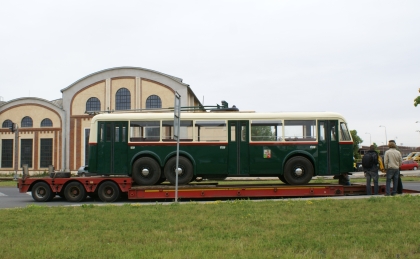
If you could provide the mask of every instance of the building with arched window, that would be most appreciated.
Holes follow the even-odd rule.
[[[57,170],[75,171],[88,162],[88,141],[90,122],[95,113],[103,111],[154,109],[158,108],[173,107],[175,91],[181,95],[181,106],[195,106],[202,105],[188,85],[182,82],[182,79],[155,71],[136,67],[119,67],[107,69],[90,74],[63,88],[61,99],[50,101],[40,98],[28,97],[7,101],[0,102],[0,120],[1,124],[0,133],[0,173],[7,173],[21,170],[23,164],[28,164],[30,173],[47,171],[50,164]],[[12,122],[18,125],[18,136],[11,132]]]

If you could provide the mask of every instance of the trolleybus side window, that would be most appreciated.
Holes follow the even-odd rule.
[[[193,121],[189,121],[181,120],[180,123],[180,141],[192,141],[193,139]],[[172,120],[170,121],[162,121],[162,134],[161,132],[162,137],[162,141],[175,141],[174,136],[174,121]]]
[[[335,126],[331,126],[331,141],[336,141],[337,140],[336,135],[336,127]]]
[[[196,121],[195,124],[194,131],[195,141],[205,142],[218,141],[227,141],[227,129],[226,122],[224,121]]]
[[[110,142],[111,140],[111,124],[109,123],[106,124],[105,136],[105,140],[106,142]]]
[[[123,129],[122,134],[122,142],[126,142],[126,127],[124,127],[126,126],[122,127],[122,131]]]
[[[324,141],[326,140],[325,136],[326,136],[325,132],[326,128],[325,130],[325,126],[324,122],[320,122],[319,129],[319,141]]]
[[[145,141],[159,141],[160,137],[160,121],[131,121],[130,124],[130,141],[134,142]]]
[[[230,142],[235,142],[236,140],[236,127],[237,126],[233,125],[231,127],[231,133]]]
[[[100,142],[103,142],[104,140],[104,126],[106,125],[102,124],[100,126]]]
[[[344,122],[340,122],[340,124],[341,140],[346,141],[351,141],[351,137],[346,124]]]
[[[251,121],[251,141],[281,141],[282,139],[282,121]]]
[[[316,121],[314,120],[285,120],[284,123],[284,136],[286,141],[315,141],[316,139]]]
[[[113,141],[118,142],[120,142],[119,137],[120,133],[119,135],[119,126],[115,126],[115,140]]]
[[[246,126],[244,125],[243,125],[241,127],[241,140],[242,142],[246,142],[246,132],[247,134],[246,130]]]

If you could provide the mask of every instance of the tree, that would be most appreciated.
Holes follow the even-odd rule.
[[[414,105],[416,108],[419,103],[420,105],[420,96],[418,96],[418,97],[414,99]],[[419,87],[419,91],[420,93],[420,89]]]
[[[361,157],[359,153],[358,152],[359,148],[359,144],[363,142],[363,138],[362,140],[357,134],[357,131],[355,130],[350,130],[351,135],[353,140],[353,155],[356,159],[360,159]]]
[[[255,126],[251,127],[251,138],[252,140],[263,141],[274,141],[278,138],[276,138],[274,128],[271,126]]]

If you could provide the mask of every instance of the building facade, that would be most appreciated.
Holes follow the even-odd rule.
[[[0,130],[0,173],[9,173],[21,170],[23,164],[27,164],[31,174],[48,171],[48,165],[53,165],[56,170],[75,171],[80,167],[88,163],[88,139],[91,119],[95,113],[104,112],[166,108],[174,106],[174,95],[177,91],[181,96],[181,106],[197,106],[202,105],[188,85],[182,82],[182,79],[155,71],[136,67],[119,67],[102,70],[86,76],[61,90],[63,98],[52,101],[32,97],[20,98],[0,103],[0,122],[2,126]],[[18,130],[13,133],[10,129],[13,123],[17,124]]]

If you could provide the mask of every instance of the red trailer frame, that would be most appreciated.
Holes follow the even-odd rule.
[[[57,194],[69,201],[74,202],[79,202],[86,198],[88,195],[96,197],[105,202],[113,202],[120,198],[121,194],[126,193],[129,199],[136,200],[150,200],[175,199],[175,186],[171,185],[137,186],[133,185],[133,180],[129,177],[85,177],[53,178],[51,177],[39,178],[24,177],[18,180],[18,187],[20,193],[32,192],[32,196],[35,201],[44,202],[52,200]],[[366,195],[366,185],[356,185],[346,186],[335,184],[311,184],[299,186],[294,186],[282,184],[266,184],[260,180],[258,184],[236,185],[218,185],[217,182],[211,183],[200,183],[178,186],[178,199],[185,199],[246,198],[270,198],[293,197],[325,197],[351,195]],[[385,186],[381,185],[378,192],[385,194]],[[404,193],[418,193],[417,191],[409,190],[404,190]]]

